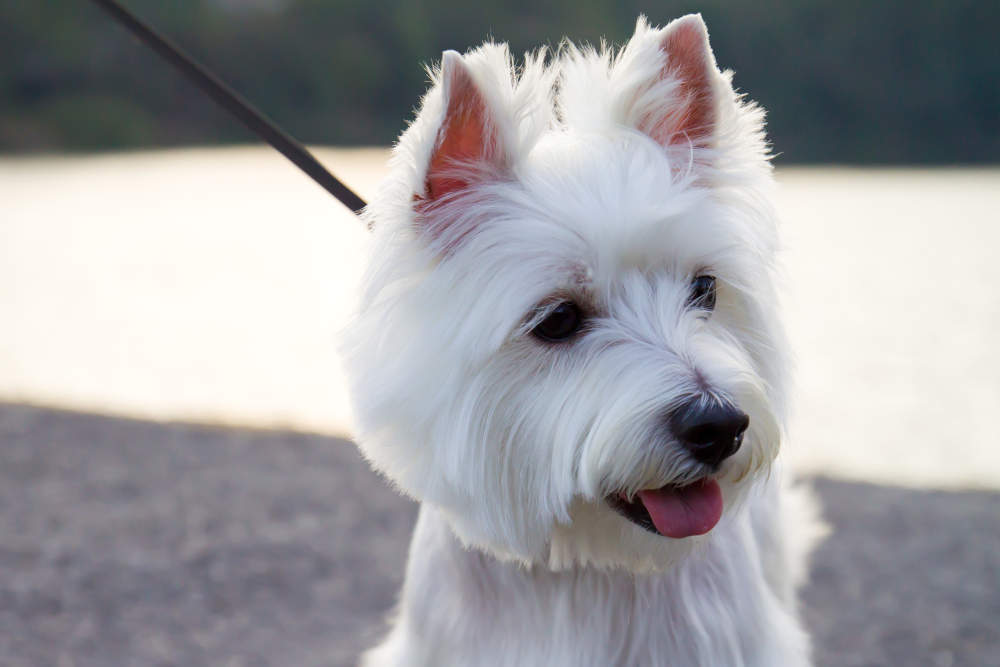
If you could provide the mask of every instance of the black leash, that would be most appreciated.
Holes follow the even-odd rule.
[[[147,45],[201,88],[220,105],[238,118],[251,130],[280,152],[353,212],[359,214],[366,204],[361,198],[323,167],[307,149],[277,126],[241,96],[175,46],[133,15],[114,0],[92,0]]]

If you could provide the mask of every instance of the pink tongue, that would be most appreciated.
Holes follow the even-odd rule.
[[[658,532],[665,536],[673,538],[682,538],[706,533],[716,525],[721,517],[723,506],[721,490],[717,482],[712,479],[707,479],[682,488],[666,487],[655,490],[639,491],[639,497],[649,514]]]

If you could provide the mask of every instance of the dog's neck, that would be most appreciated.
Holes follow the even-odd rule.
[[[806,640],[775,591],[768,584],[761,546],[751,538],[745,521],[732,522],[689,559],[660,575],[639,575],[624,571],[582,567],[559,571],[500,561],[480,551],[464,548],[438,511],[424,505],[413,538],[398,623],[385,651],[397,642],[427,650],[426,664],[536,664],[542,656],[574,657],[574,665],[649,664],[720,664],[797,664],[766,661],[804,651]],[[766,627],[789,616],[779,627]]]

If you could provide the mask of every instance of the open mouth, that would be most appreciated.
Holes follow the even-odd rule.
[[[721,490],[717,481],[709,477],[685,486],[665,486],[658,489],[649,489],[641,491],[631,500],[623,493],[614,494],[606,499],[610,506],[632,522],[651,532],[673,538],[681,538],[708,533],[718,522],[723,512],[723,502]]]

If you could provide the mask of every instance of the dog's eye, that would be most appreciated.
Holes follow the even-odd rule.
[[[714,276],[706,275],[702,275],[694,278],[691,285],[691,293],[687,303],[692,307],[708,311],[712,311],[715,307],[716,301],[716,280]]]
[[[575,304],[569,301],[560,303],[531,331],[534,335],[543,340],[551,342],[562,342],[567,340],[580,330],[583,323],[583,317],[579,307]]]

